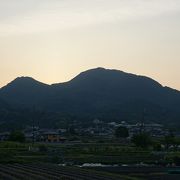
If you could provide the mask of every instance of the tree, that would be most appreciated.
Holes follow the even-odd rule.
[[[48,147],[47,146],[42,144],[42,145],[39,146],[39,151],[43,153],[48,151]]]
[[[75,126],[70,126],[68,130],[68,133],[73,136],[73,135],[77,135],[76,131],[74,127]]]
[[[23,132],[19,131],[12,131],[9,137],[10,142],[11,141],[20,142],[25,142],[25,136]]]
[[[152,144],[154,150],[157,151],[161,151],[162,150],[161,143],[158,141],[153,141]]]
[[[176,144],[176,139],[172,131],[171,132],[170,130],[168,135],[164,137],[163,141],[166,148],[168,150],[171,145],[175,146]]]
[[[176,156],[173,157],[173,159],[174,163],[178,166],[180,166],[180,157],[176,155]]]
[[[118,138],[125,138],[129,137],[129,132],[127,128],[125,127],[122,126],[118,127],[115,131],[115,136]]]
[[[152,144],[152,141],[150,136],[146,133],[142,132],[142,133],[137,134],[132,137],[132,141],[137,147],[146,148]]]

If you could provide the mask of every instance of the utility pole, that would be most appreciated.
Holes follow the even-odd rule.
[[[32,113],[33,120],[32,118],[33,122],[33,139],[32,146],[34,146],[35,142],[35,106],[33,106],[33,115]]]
[[[146,110],[147,109],[143,108],[142,116],[140,124],[140,133],[142,133],[144,129],[145,118],[145,114]]]

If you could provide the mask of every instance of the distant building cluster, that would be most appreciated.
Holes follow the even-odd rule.
[[[41,129],[38,127],[32,128],[34,127],[27,127],[23,132],[25,136],[26,141],[31,142],[47,142],[51,143],[60,142],[65,142],[66,140],[65,136],[63,135],[67,132],[66,131],[65,129]],[[4,133],[0,133],[0,139],[1,141],[5,141],[8,140],[9,136],[10,136],[10,132],[2,132]]]
[[[128,128],[129,134],[130,139],[133,135],[143,131],[143,132],[147,132],[149,134],[153,137],[162,137],[168,135],[169,131],[161,124],[151,123],[153,124],[143,124],[139,123],[135,124],[130,124],[124,121],[120,122],[122,123],[110,122],[106,123],[97,119],[95,119],[92,124],[92,125],[86,128],[79,126],[74,125],[73,133],[76,133],[73,135],[82,136],[91,136],[98,137],[113,138],[115,133],[115,131],[119,126]],[[27,128],[23,130],[24,136],[25,134],[26,141],[33,142],[33,141],[38,142],[56,143],[60,142],[64,142],[68,140],[69,134],[68,129],[42,129],[38,127],[27,127]],[[10,135],[10,132],[2,132],[4,133],[0,133],[0,141],[7,141]]]

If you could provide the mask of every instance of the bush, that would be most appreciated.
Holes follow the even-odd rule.
[[[177,156],[173,157],[173,159],[174,163],[178,166],[180,166],[180,156]]]
[[[23,132],[19,131],[15,131],[11,132],[11,133],[9,137],[9,141],[20,142],[22,143],[25,142],[25,136]]]
[[[161,151],[162,150],[161,143],[159,142],[153,142],[153,149],[156,151]]]
[[[152,141],[150,136],[146,133],[141,133],[137,134],[132,137],[132,141],[137,147],[146,148],[152,144]]]
[[[39,152],[47,152],[48,150],[47,146],[43,145],[40,145],[39,148]]]
[[[120,138],[125,138],[129,137],[129,132],[127,128],[125,127],[119,126],[121,127],[118,127],[115,131],[115,137]]]

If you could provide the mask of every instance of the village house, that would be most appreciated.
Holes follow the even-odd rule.
[[[66,140],[66,138],[61,136],[58,132],[54,131],[51,131],[47,132],[43,132],[40,137],[40,141],[47,142],[52,142],[50,143],[57,142],[65,142]]]

